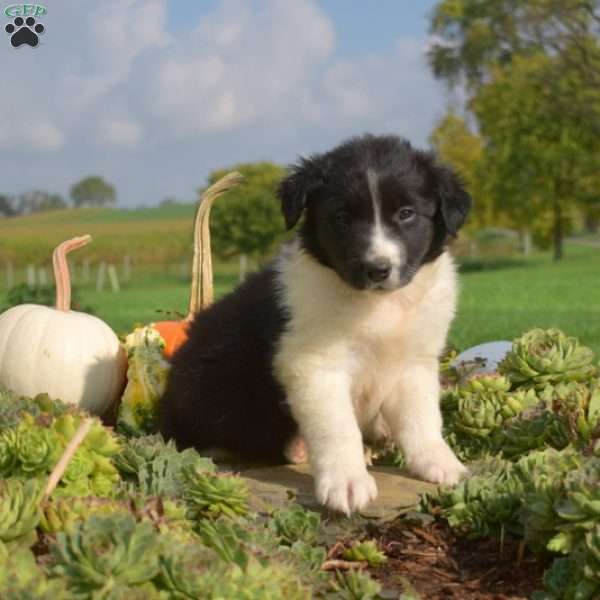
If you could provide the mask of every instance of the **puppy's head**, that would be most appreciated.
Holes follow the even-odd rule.
[[[357,289],[393,290],[408,284],[422,265],[435,259],[442,253],[450,237],[454,237],[464,222],[472,201],[451,169],[437,163],[432,153],[414,150],[407,141],[394,136],[366,136],[352,139],[329,152],[303,159],[292,168],[288,177],[280,185],[279,194],[287,227],[292,228],[305,213],[299,236],[304,248],[322,264],[335,270],[345,282]]]

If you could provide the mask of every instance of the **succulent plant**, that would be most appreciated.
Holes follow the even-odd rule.
[[[474,375],[468,378],[460,387],[466,392],[475,393],[498,392],[508,392],[511,388],[511,383],[505,376],[494,373],[492,374],[488,374]]]
[[[175,544],[166,546],[160,558],[160,572],[157,582],[159,587],[170,592],[172,598],[183,599],[206,598],[214,584],[212,572],[220,561],[214,551],[200,544],[195,544]]]
[[[483,460],[471,466],[472,476],[452,488],[441,487],[431,494],[425,494],[422,498],[420,506],[422,510],[439,514],[446,519],[452,528],[469,537],[480,537],[499,532],[502,527],[512,531],[521,531],[518,518],[521,501],[522,488],[518,479],[514,473],[514,464],[500,459]]]
[[[251,557],[270,559],[276,552],[279,546],[280,540],[272,530],[258,523],[245,519],[233,519],[222,517],[212,521],[207,519],[197,522],[196,529],[204,544],[212,549],[224,560],[244,568],[246,567]]]
[[[0,597],[4,600],[69,600],[73,597],[66,590],[63,582],[59,580],[48,580],[42,569],[37,565],[33,553],[26,548],[9,549],[0,541]]]
[[[556,527],[558,533],[551,538],[547,545],[548,549],[565,554],[572,551],[575,546],[579,543],[585,532],[591,530],[600,520],[600,491],[598,484],[600,473],[600,458],[593,457],[586,460],[579,468],[566,473],[563,484],[561,496],[555,500],[553,507],[557,517],[561,520]]]
[[[519,460],[515,466],[515,473],[522,485],[523,489],[521,517],[525,530],[525,538],[534,549],[544,549],[556,534],[563,521],[556,511],[557,503],[565,498],[565,483],[567,475],[581,466],[582,462],[582,456],[570,448],[560,451],[549,449],[542,451],[532,452]]]
[[[184,499],[190,510],[190,519],[200,519],[206,517],[216,517],[222,515],[230,517],[247,515],[249,491],[243,480],[232,475],[207,473],[197,469],[194,465],[184,465],[181,471],[184,483]]]
[[[53,400],[46,394],[39,394],[33,398],[22,397],[0,386],[0,430],[15,427],[21,422],[25,413],[34,417],[41,415],[53,417],[69,412],[73,413],[78,411],[77,407],[64,403],[59,400]]]
[[[51,548],[52,559],[51,574],[65,579],[68,587],[78,594],[99,594],[119,585],[130,586],[139,585],[152,580],[159,573],[160,539],[150,522],[137,523],[130,513],[116,513],[108,516],[95,515],[82,522],[75,523],[70,532],[58,532],[56,542]]]
[[[540,397],[548,409],[563,418],[573,440],[580,440],[587,443],[596,434],[600,420],[600,387],[595,380],[587,384],[576,382],[562,382],[554,386],[546,386],[541,392]]]
[[[354,561],[363,561],[367,562],[369,566],[377,566],[386,562],[387,558],[384,553],[379,550],[376,544],[373,540],[366,540],[368,541],[356,542],[354,543],[348,548],[343,551],[342,556],[345,560]]]
[[[442,400],[442,410],[444,414],[447,428],[460,436],[473,437],[487,437],[509,419],[514,417],[530,407],[538,403],[537,397],[533,391],[525,391],[509,392],[507,388],[509,384],[504,377],[482,376],[469,379],[465,384],[443,395]]]
[[[583,574],[586,579],[600,586],[600,523],[596,522],[589,526],[585,534],[581,549],[584,557],[584,563]]]
[[[41,486],[37,480],[31,479],[25,482],[18,479],[10,479],[0,480],[0,542],[22,542],[28,545],[35,537],[34,531],[41,517],[39,506],[41,495]]]
[[[316,542],[318,537],[321,521],[320,515],[315,512],[307,510],[297,504],[293,504],[285,509],[276,510],[271,516],[270,524],[269,525],[276,535],[280,537],[282,543],[289,546],[298,541],[302,541],[308,544],[312,544]]]
[[[566,558],[558,558],[554,560],[551,566],[544,574],[544,590],[536,592],[532,595],[531,600],[590,600],[596,597],[595,594],[599,591],[600,587],[592,582],[588,581],[584,578],[580,564],[571,557]]]
[[[84,521],[94,515],[107,515],[126,512],[128,507],[126,502],[103,497],[87,496],[89,497],[55,497],[43,504],[39,527],[44,532],[53,534],[62,531],[71,531],[76,523]]]
[[[337,592],[339,598],[343,600],[377,600],[381,591],[381,586],[366,573],[358,570],[350,570],[346,572],[337,571],[333,585],[333,589]]]
[[[178,497],[182,497],[184,493],[184,479],[182,471],[183,467],[187,465],[199,472],[214,473],[215,467],[212,460],[200,456],[194,449],[190,448],[179,452],[173,441],[165,443],[161,435],[151,435],[129,439],[124,445],[123,451],[114,457],[113,461],[125,480],[131,483],[135,489],[143,494]]]
[[[511,350],[498,366],[499,372],[508,377],[514,385],[522,385],[542,388],[548,384],[571,381],[584,381],[594,374],[596,368],[592,365],[593,353],[589,348],[582,346],[576,338],[568,336],[558,329],[532,329],[513,341],[513,345]]]
[[[107,457],[112,457],[121,451],[121,445],[116,435],[110,430],[102,425],[98,419],[94,419],[92,427],[82,442],[82,447],[88,449],[91,453]],[[60,416],[54,421],[52,428],[57,433],[67,442],[72,439],[76,432],[84,417],[78,414],[71,414],[67,413]]]
[[[283,598],[287,600],[310,600],[312,596],[311,589],[303,585],[290,566],[275,563],[264,565],[252,559],[244,570],[235,565],[229,565],[220,577],[218,572],[214,574],[214,586],[207,598],[214,600],[225,598],[234,600],[252,600],[260,598],[262,600],[279,600]]]
[[[117,584],[109,589],[103,589],[93,592],[90,597],[90,600],[166,600],[165,595],[160,592],[152,583],[148,582],[140,585],[132,586]]]
[[[10,476],[16,468],[17,464],[16,445],[17,447],[17,432],[15,428],[0,430],[0,476],[5,477]]]
[[[537,407],[531,410],[524,411],[521,415],[507,422],[504,427],[495,434],[494,444],[496,448],[500,449],[504,457],[513,459],[518,458],[534,450],[542,450],[549,447],[559,450],[563,449],[570,443],[571,439],[567,425],[562,417],[545,409]]]

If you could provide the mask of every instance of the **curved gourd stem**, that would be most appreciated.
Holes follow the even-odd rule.
[[[90,235],[79,236],[63,242],[57,246],[53,252],[53,268],[56,287],[56,296],[55,309],[68,312],[71,304],[71,290],[69,270],[66,255],[73,250],[77,249],[88,244],[92,239]]]
[[[244,178],[239,172],[231,172],[216,182],[202,193],[201,201],[196,212],[194,224],[194,242],[192,272],[192,279],[188,312],[185,321],[191,322],[197,312],[209,306],[213,300],[213,280],[209,223],[210,210],[214,201],[220,196],[241,183]]]

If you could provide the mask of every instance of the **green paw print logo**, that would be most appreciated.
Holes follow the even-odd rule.
[[[45,32],[45,26],[36,20],[37,17],[47,14],[47,10],[45,6],[34,4],[14,4],[6,7],[4,11],[5,16],[12,18],[12,22],[5,25],[5,32],[10,35],[10,43],[15,48],[25,45],[32,47],[38,46],[39,42],[39,36]]]

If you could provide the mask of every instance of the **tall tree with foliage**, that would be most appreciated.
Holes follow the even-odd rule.
[[[437,38],[428,55],[434,75],[452,85],[462,84],[468,95],[468,106],[476,116],[485,145],[483,155],[484,189],[496,199],[495,206],[498,211],[511,216],[516,224],[532,223],[539,239],[553,239],[555,259],[562,257],[562,240],[574,207],[589,207],[598,201],[600,134],[600,0],[441,0],[432,14],[431,31]]]
[[[104,206],[116,203],[116,192],[114,187],[99,176],[88,176],[71,187],[70,194],[73,204],[76,208],[85,206],[96,207]]]
[[[262,256],[268,253],[281,238],[284,232],[283,220],[281,216],[280,205],[276,195],[276,189],[285,172],[281,166],[268,162],[240,164],[211,172],[208,179],[208,185],[212,185],[229,171],[236,170],[243,174],[245,178],[243,184],[228,192],[225,197],[214,205],[211,212],[211,239],[216,253],[223,258],[244,254],[252,256]]]
[[[562,88],[574,89],[581,84],[576,77],[555,79],[550,83],[544,83],[548,77],[555,75],[553,59],[542,54],[529,57],[515,59],[510,66],[495,68],[489,82],[482,86],[472,102],[472,108],[478,119],[482,133],[488,142],[482,171],[486,173],[486,191],[494,198],[497,211],[513,216],[515,223],[530,223],[534,238],[543,244],[552,242],[555,259],[562,258],[564,234],[568,231],[575,209],[600,186],[597,140],[590,136],[585,124],[567,118],[556,103],[555,98]]]
[[[476,228],[491,224],[492,219],[489,204],[482,193],[481,178],[479,171],[484,148],[484,142],[480,135],[472,131],[464,119],[451,111],[439,120],[430,136],[429,141],[441,160],[452,167],[463,179],[470,194],[477,200],[476,209],[467,227]]]
[[[18,211],[15,205],[14,197],[2,194],[0,194],[0,216],[9,217],[15,216],[18,212]]]
[[[61,195],[49,193],[41,190],[34,190],[32,191],[23,193],[18,196],[17,205],[19,214],[29,214],[66,208],[67,205]]]

